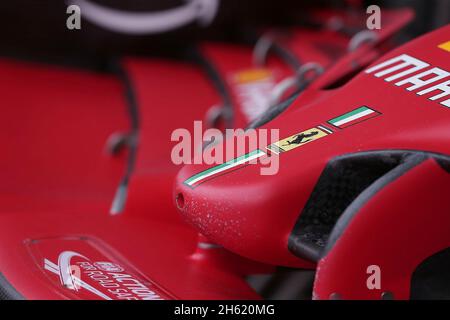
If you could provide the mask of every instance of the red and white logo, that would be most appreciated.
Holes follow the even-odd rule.
[[[51,238],[34,240],[30,242],[30,248],[40,269],[47,274],[49,279],[58,290],[59,294],[71,299],[138,300],[163,300],[175,298],[158,284],[144,276],[142,272],[138,271],[117,253],[103,242],[97,239],[92,239],[84,237],[66,237],[64,238]]]

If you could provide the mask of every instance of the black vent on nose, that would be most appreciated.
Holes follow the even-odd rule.
[[[432,255],[423,261],[415,270],[411,278],[410,297],[413,300],[446,300],[450,299],[450,290],[449,286],[450,280],[450,248],[447,248]]]
[[[336,158],[329,162],[322,174],[306,205],[301,213],[289,238],[288,247],[292,253],[302,258],[315,261],[319,260],[322,252],[326,245],[330,234],[340,217],[348,206],[366,189],[376,181],[401,164],[411,154],[406,152],[370,152],[346,155]]]

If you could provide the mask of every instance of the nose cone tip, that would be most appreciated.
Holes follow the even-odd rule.
[[[186,181],[186,177],[188,176],[190,171],[189,166],[184,166],[179,172],[176,177],[175,182],[173,193],[173,196],[174,202],[177,208],[181,213],[185,210],[187,201],[186,197],[189,193],[189,186],[184,183]]]

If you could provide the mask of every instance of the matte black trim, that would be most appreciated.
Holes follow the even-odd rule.
[[[295,100],[298,96],[310,83],[303,83],[286,99],[278,104],[274,106],[272,106],[265,112],[260,116],[249,124],[245,129],[255,129],[262,126],[275,118],[287,109]],[[271,45],[268,52],[273,54],[279,58],[291,68],[294,74],[296,74],[298,70],[302,65],[302,61],[297,57],[289,50],[285,47],[279,43],[277,43],[275,38],[275,41],[271,43]],[[253,41],[255,44],[259,37],[255,33]]]
[[[226,128],[234,128],[234,116],[236,107],[233,103],[230,92],[225,80],[221,76],[213,62],[208,60],[197,48],[192,48],[188,52],[191,59],[199,65],[200,65],[208,77],[212,82],[217,91],[221,97],[224,110],[224,117]],[[248,125],[246,129],[256,128],[261,126],[273,119],[289,107],[296,98],[297,98],[298,94],[306,88],[308,84],[305,83],[300,87],[286,100],[271,108],[257,119]],[[301,65],[301,62],[288,50],[282,46],[276,43],[271,46],[270,50],[293,69],[294,73],[296,72]]]
[[[433,254],[422,261],[416,268],[413,273],[411,278],[410,295],[410,300],[431,300],[429,299],[437,300],[450,299],[450,246]]]
[[[267,53],[276,55],[280,59],[289,66],[290,66],[294,73],[296,73],[298,69],[302,64],[302,61],[286,47],[277,41],[277,36],[271,39],[271,42]],[[253,29],[246,34],[246,38],[244,41],[245,44],[251,47],[253,47],[257,44],[261,37],[261,33]]]
[[[414,167],[427,159],[432,159],[446,168],[450,167],[450,156],[420,151],[406,150],[380,150],[348,154],[334,158],[328,162],[311,194],[309,199],[299,216],[288,240],[288,248],[292,253],[300,258],[317,261],[327,254],[346,229],[352,219],[360,210],[376,193]],[[330,199],[325,197],[329,192],[327,188],[332,187],[332,194],[335,194],[335,188],[334,179],[350,168],[355,170],[355,164],[357,169],[362,166],[365,170],[369,169],[370,175],[362,178],[362,183],[357,183],[350,189],[356,196],[337,197],[344,200],[330,208],[327,201],[317,205],[317,198]],[[326,220],[324,225],[316,221],[324,212]],[[342,183],[349,183],[345,178]],[[345,195],[349,192],[345,189]]]
[[[336,157],[329,161],[323,170],[307,202],[303,208],[289,237],[288,248],[294,254],[302,258],[314,261],[318,261],[332,231],[340,216],[361,193],[378,179],[399,165],[403,160],[405,153],[389,154],[381,154],[377,152],[369,153],[354,153]]]
[[[442,169],[449,173],[450,173],[450,160],[440,157],[436,157],[435,159],[438,164],[439,164]]]
[[[222,100],[223,113],[223,117],[225,124],[226,128],[234,128],[234,118],[235,108],[228,86],[226,82],[221,76],[214,64],[210,61],[196,48],[191,48],[188,52],[188,56],[198,65],[199,65],[207,76],[212,82],[216,90],[219,94]]]
[[[275,118],[283,112],[296,100],[300,93],[306,86],[301,87],[303,88],[299,88],[299,90],[287,99],[277,105],[274,106],[270,108],[264,113],[259,117],[249,124],[246,129],[255,129],[261,127]]]
[[[0,275],[0,300],[25,300],[25,299],[9,282],[4,276],[1,272]]]
[[[358,196],[347,209],[346,209],[337,222],[330,235],[324,250],[321,255],[321,258],[327,255],[345,231],[352,220],[369,200],[385,187],[402,176],[409,171],[429,158],[425,153],[416,153],[418,154],[408,155],[404,162],[390,171],[386,174],[378,179]]]
[[[277,56],[281,59],[293,69],[294,73],[301,67],[302,63],[299,59],[286,48],[278,43],[274,42],[271,47],[269,51],[271,51]]]
[[[129,151],[128,154],[127,165],[124,174],[118,187],[110,210],[112,214],[117,214],[122,212],[124,208],[126,200],[129,181],[134,169],[137,157],[138,138],[140,125],[139,117],[139,109],[137,100],[132,81],[119,62],[118,62],[113,65],[113,69],[123,83],[125,88],[125,95],[127,102],[130,120],[131,132],[129,133],[128,146]]]
[[[255,129],[260,127],[264,125],[272,120],[282,113],[296,100],[300,93],[308,87],[309,83],[304,81],[288,98],[274,106],[272,106],[265,112],[259,117],[249,124],[245,129]],[[279,44],[273,42],[270,50],[292,68],[294,73],[297,73],[302,64],[300,60],[296,57],[288,50]]]

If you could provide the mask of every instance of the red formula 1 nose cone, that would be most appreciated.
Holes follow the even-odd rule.
[[[317,262],[332,249],[351,224],[346,219],[348,210],[361,213],[380,190],[384,190],[400,177],[417,174],[418,184],[403,185],[401,192],[415,194],[420,186],[419,168],[429,167],[448,189],[450,145],[450,88],[450,53],[447,48],[450,25],[395,50],[364,69],[359,75],[340,88],[315,93],[318,99],[308,100],[306,92],[295,100],[288,110],[267,124],[263,129],[278,130],[279,139],[235,155],[231,161],[215,165],[187,165],[178,174],[175,191],[178,206],[184,218],[211,240],[238,254],[257,260],[279,265],[304,266],[307,261]],[[261,175],[262,160],[275,157],[279,163],[278,173],[271,175]],[[425,201],[435,201],[436,193],[430,190],[423,194]],[[390,219],[397,220],[394,214]],[[260,161],[252,162],[255,157]]]

